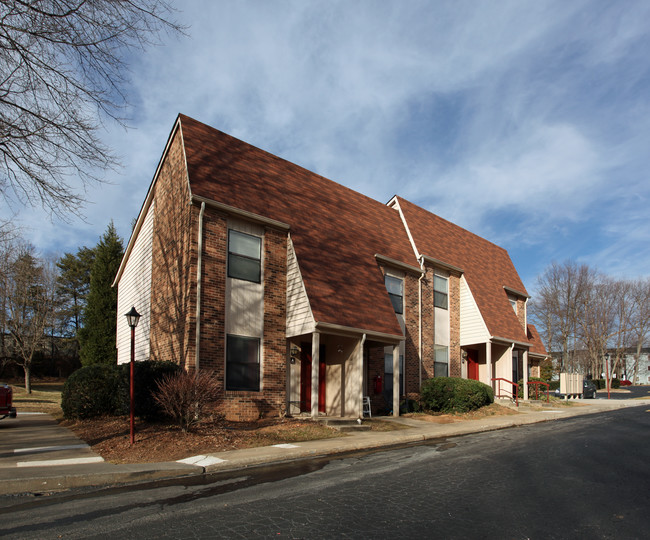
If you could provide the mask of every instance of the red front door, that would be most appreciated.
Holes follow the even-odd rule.
[[[468,370],[468,379],[479,380],[478,351],[474,350],[467,350],[468,358],[467,356]]]
[[[312,366],[311,343],[301,343],[301,367],[300,390],[300,408],[301,412],[311,412],[311,374]],[[326,374],[325,351],[325,346],[321,344],[319,354],[319,390],[318,411],[325,414],[326,394]]]

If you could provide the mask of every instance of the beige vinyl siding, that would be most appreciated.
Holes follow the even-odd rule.
[[[461,346],[477,343],[481,343],[486,342],[489,338],[489,334],[486,326],[464,276],[461,276],[460,283],[460,338]]]
[[[315,324],[295,253],[291,237],[288,240],[287,258],[287,327],[286,331],[287,337],[292,337],[307,334],[313,332],[315,328]]]
[[[131,333],[125,315],[133,305],[141,316],[140,320],[135,332],[135,361],[149,360],[150,350],[150,323],[151,301],[152,257],[153,229],[154,225],[154,201],[149,208],[119,282],[118,288],[117,327],[116,345],[118,350],[118,364],[130,362],[130,345]]]
[[[261,282],[257,283],[226,277],[226,334],[231,334],[242,336],[263,338],[264,291],[264,277],[263,273],[264,263],[263,258],[264,250],[263,243],[264,231],[263,227],[247,222],[236,220],[229,220],[227,228],[262,238]]]

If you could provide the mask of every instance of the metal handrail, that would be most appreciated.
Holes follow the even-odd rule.
[[[492,378],[491,381],[498,381],[498,392],[495,392],[495,397],[501,398],[504,397],[514,399],[514,400],[518,408],[518,387],[517,383],[511,381],[504,378]],[[504,395],[501,394],[501,381],[512,385],[514,390],[508,395],[507,390],[503,390],[507,393]]]
[[[546,386],[546,392],[547,404],[549,401],[549,397],[550,385],[547,383],[540,381],[528,381],[527,384],[530,385],[535,385],[535,398],[537,401],[539,394],[539,385],[543,385]]]

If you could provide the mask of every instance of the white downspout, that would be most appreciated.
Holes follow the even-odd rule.
[[[195,373],[197,376],[199,371],[200,343],[201,317],[201,303],[202,281],[202,261],[203,239],[203,222],[205,207],[205,202],[202,202],[199,216],[198,237],[197,278],[196,309],[196,325],[195,348]]]
[[[423,356],[422,351],[423,340],[422,325],[422,314],[423,310],[422,305],[422,281],[425,276],[424,258],[422,255],[419,257],[419,261],[422,272],[423,272],[419,278],[418,282],[419,288],[419,296],[418,300],[419,306],[419,326],[418,330],[419,336],[419,384],[418,391],[421,391],[422,381],[422,360]]]

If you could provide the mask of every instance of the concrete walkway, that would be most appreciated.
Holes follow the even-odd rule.
[[[650,406],[650,399],[609,400],[598,399],[574,402],[571,406],[544,407],[523,405],[515,415],[489,417],[444,424],[404,418],[383,418],[402,424],[406,429],[383,432],[365,431],[338,438],[229,451],[194,457],[177,462],[117,465],[105,462],[69,430],[59,425],[48,415],[20,415],[18,419],[0,421],[0,495],[53,492],[78,487],[115,485],[186,476],[200,475],[209,472],[236,470],[249,467],[393,446],[499,429],[603,412],[620,408],[638,406]],[[36,429],[44,430],[46,442],[35,447],[24,446],[31,432]]]

